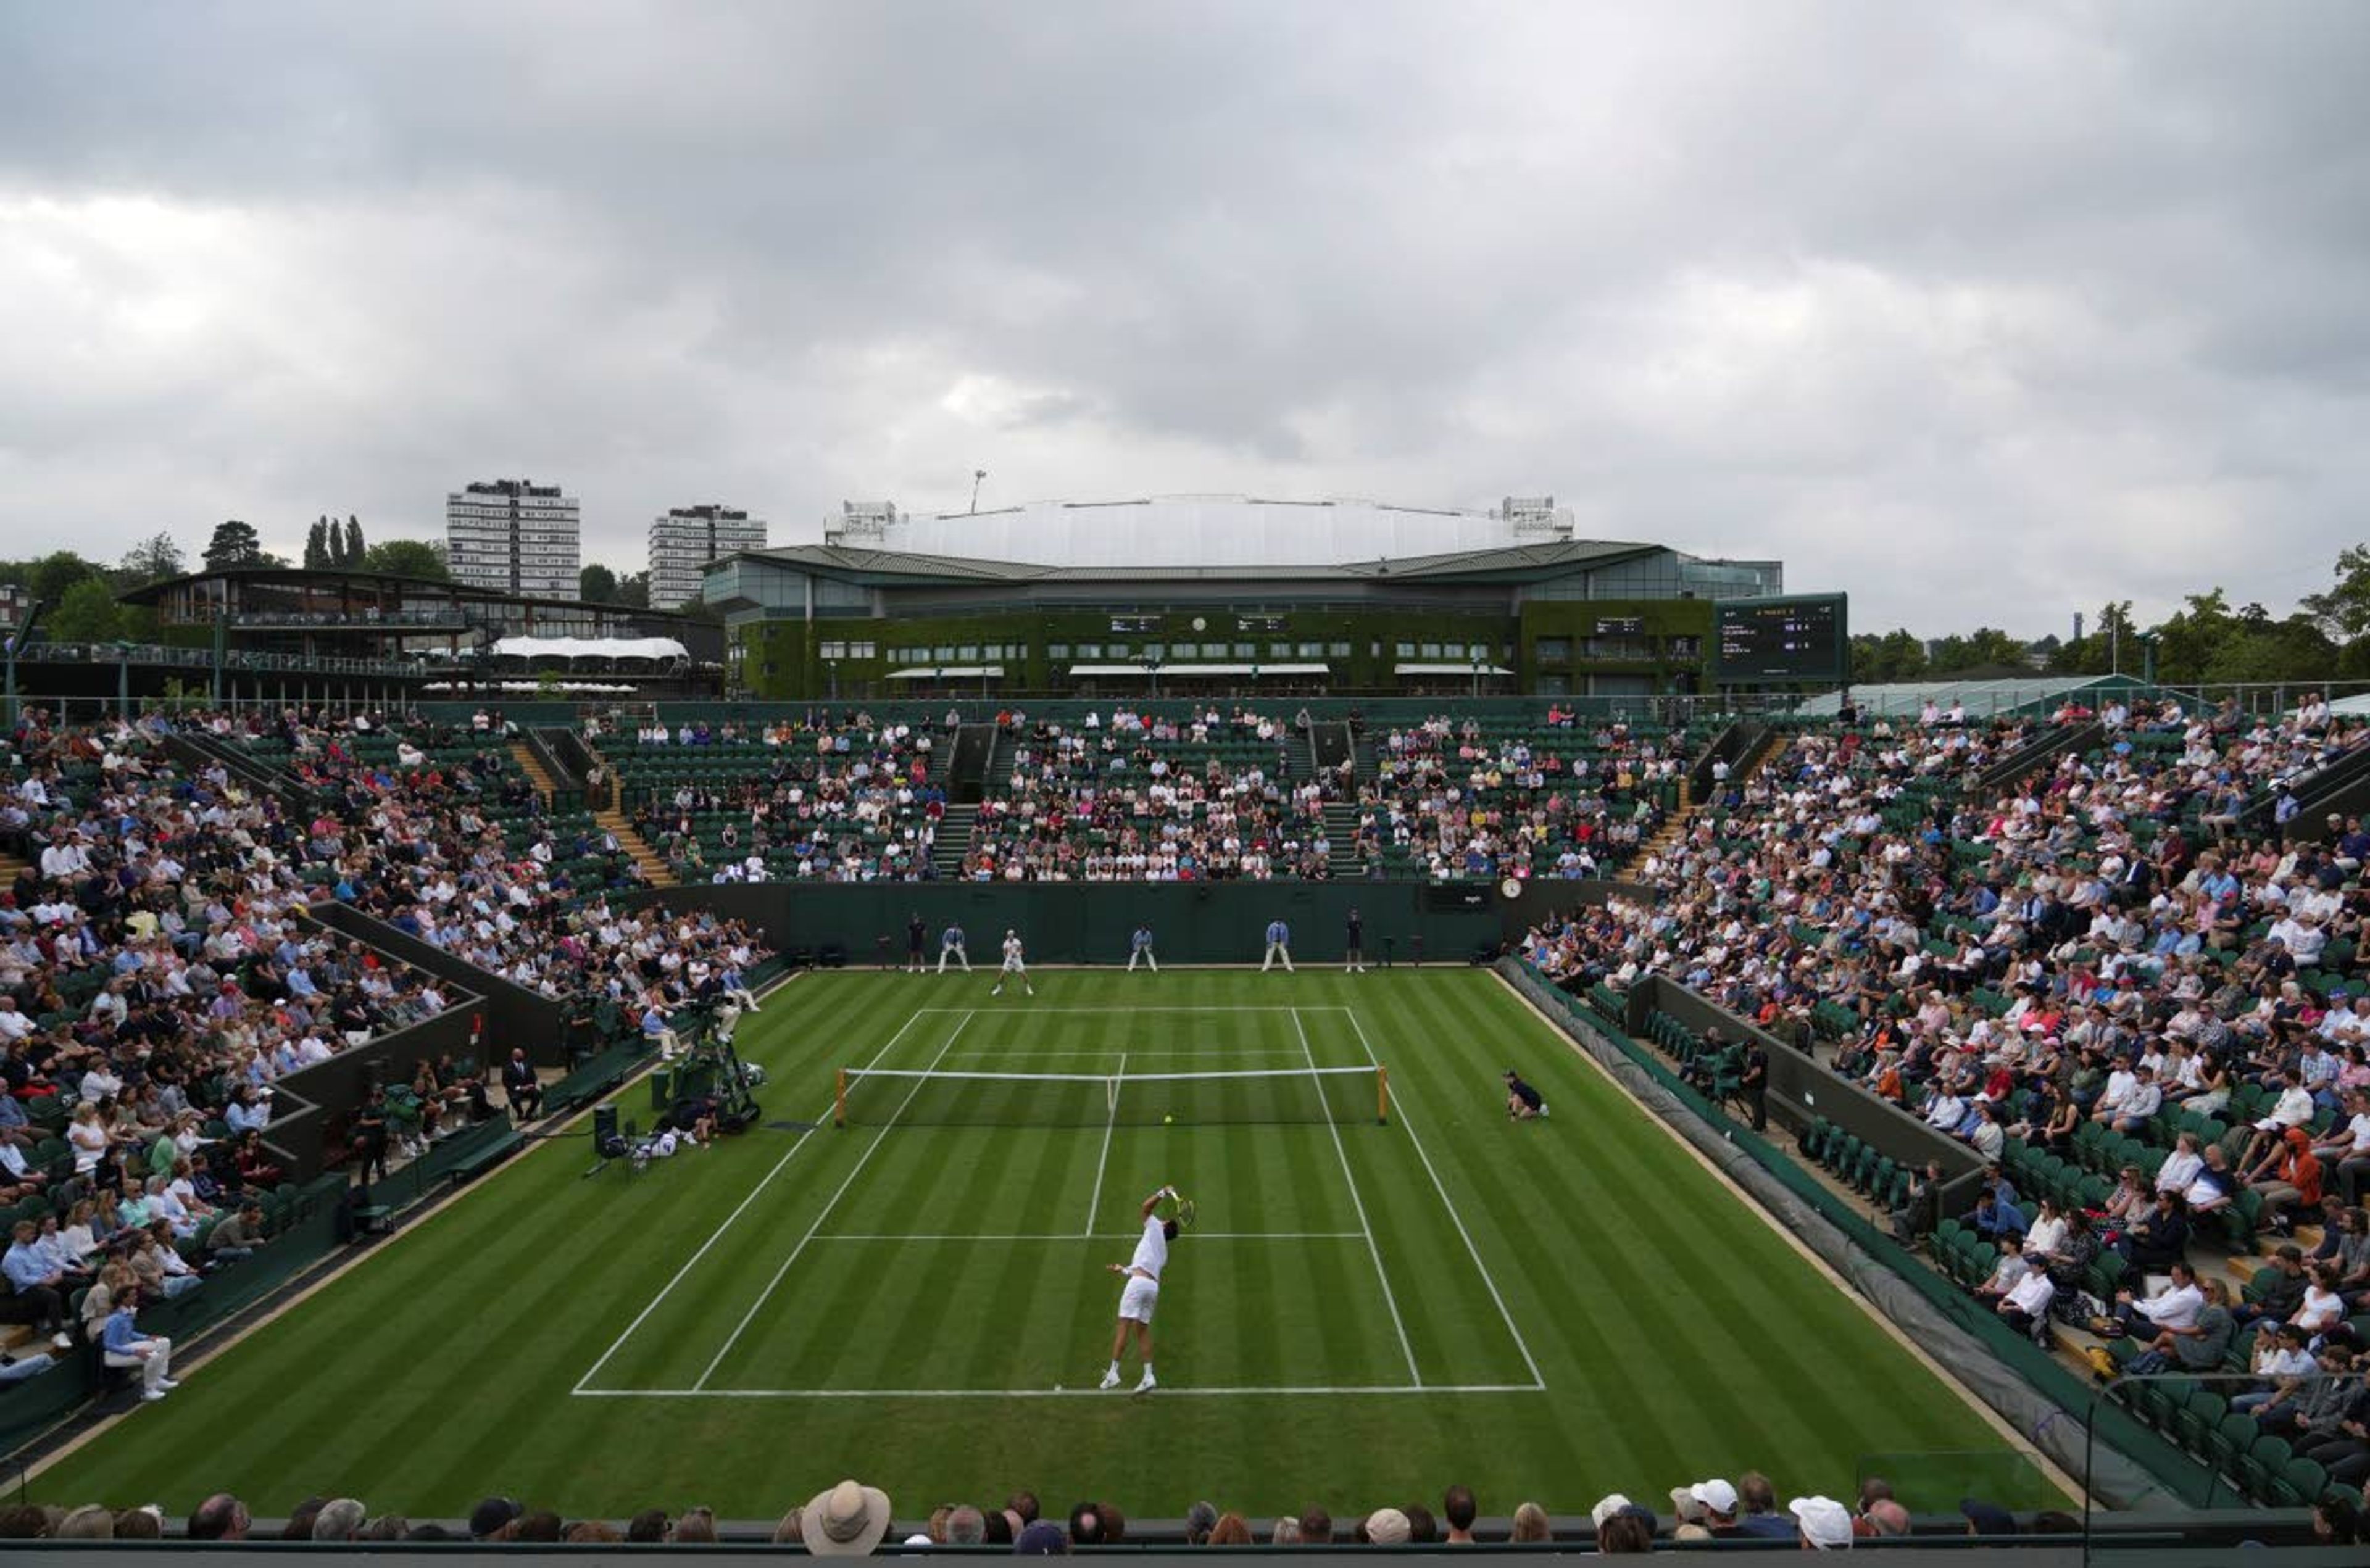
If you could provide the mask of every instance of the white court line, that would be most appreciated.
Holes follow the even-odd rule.
[[[1408,1366],[1411,1382],[1421,1388],[1422,1381],[1402,1319],[1386,1273],[1337,1125],[1328,1106],[1325,1123],[1336,1148],[1358,1219],[1378,1276]],[[1291,1009],[1293,1022],[1312,1073],[1318,1069],[1297,1009]]]
[[[1282,1005],[1217,1005],[1208,1006],[1176,1004],[1133,1006],[1048,1006],[1017,1010],[998,1010],[998,1015],[1018,1017],[1046,1013],[1289,1013],[1304,1010]],[[926,1007],[915,1010],[922,1013],[952,1013],[979,1011],[957,1007]],[[1347,1005],[1340,1004],[1311,1005],[1306,1011],[1348,1011]]]
[[[814,1127],[800,1134],[783,1155],[751,1189],[745,1196],[585,1373],[578,1381],[573,1392],[585,1392],[584,1384],[589,1383],[711,1249],[804,1145],[817,1128],[830,1119],[828,1106]],[[917,1012],[896,1031],[868,1063],[868,1068],[881,1059],[923,1015]]]
[[[1099,1196],[1105,1174],[1111,1139],[1116,1127],[1116,1112],[1119,1089],[1115,1083],[1109,1094],[1106,1131],[1102,1141],[1093,1189],[1091,1194],[1088,1216],[1081,1235],[1093,1236],[1095,1220],[1099,1212]],[[1116,1076],[1123,1079],[1127,1056],[1124,1051],[1118,1053]]]
[[[1122,1403],[1134,1397],[1125,1392],[1099,1391],[1083,1386],[1077,1388],[783,1390],[722,1389],[579,1389],[571,1391],[581,1397],[612,1398],[845,1399],[1018,1399],[1099,1398]],[[1184,1387],[1164,1382],[1145,1397],[1156,1401],[1196,1397],[1293,1396],[1400,1396],[1534,1394],[1546,1391],[1541,1384],[1330,1385]]]
[[[695,1383],[695,1390],[703,1387],[777,1288],[787,1273],[814,1237],[885,1139],[886,1135],[927,1079],[919,1077],[879,1131],[796,1247],[789,1253]],[[932,1070],[971,1021],[967,1014],[930,1064]]]
[[[1489,1267],[1466,1226],[1406,1111],[1406,1101],[1394,1093],[1391,1103],[1399,1123],[1405,1127],[1438,1195],[1456,1228],[1469,1255],[1515,1342],[1538,1390],[1546,1387],[1536,1361],[1508,1309]],[[1356,1013],[1344,1008],[1370,1062],[1381,1066]]]
[[[986,1234],[971,1232],[921,1234],[846,1232],[821,1234],[812,1239],[817,1243],[840,1242],[995,1242],[1095,1241],[1122,1242],[1139,1240],[1137,1232],[1122,1235],[1064,1232]],[[1360,1240],[1364,1233],[1356,1231],[1213,1232],[1195,1230],[1187,1232],[1197,1242],[1214,1241],[1265,1241]]]
[[[1119,1054],[1110,1049],[1045,1049],[985,1044],[952,1053],[959,1057],[987,1056],[1002,1057],[1099,1059]],[[1286,1047],[1256,1047],[1246,1049],[1190,1047],[1130,1047],[1133,1054],[1146,1056],[1202,1056],[1232,1058],[1298,1056],[1298,1051]]]

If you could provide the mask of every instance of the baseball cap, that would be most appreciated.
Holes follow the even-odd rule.
[[[1733,1486],[1724,1479],[1714,1478],[1693,1485],[1686,1490],[1692,1498],[1712,1511],[1723,1514],[1734,1515],[1738,1503],[1738,1495]]]
[[[1793,1499],[1788,1505],[1806,1539],[1817,1550],[1849,1550],[1854,1538],[1850,1513],[1840,1502],[1823,1496]]]
[[[1069,1545],[1065,1531],[1058,1525],[1041,1519],[1027,1526],[1015,1541],[1013,1551],[1015,1555],[1064,1555],[1069,1552]]]
[[[1593,1525],[1600,1528],[1607,1519],[1631,1505],[1626,1495],[1616,1493],[1605,1496],[1595,1504],[1591,1514]]]
[[[500,1530],[522,1512],[521,1505],[507,1497],[494,1496],[482,1500],[472,1512],[469,1521],[469,1533],[472,1539],[483,1540]]]
[[[1372,1513],[1365,1523],[1368,1540],[1374,1545],[1396,1545],[1407,1543],[1411,1538],[1411,1523],[1402,1511],[1395,1507],[1384,1507]]]

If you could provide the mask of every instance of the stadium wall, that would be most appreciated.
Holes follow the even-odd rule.
[[[991,884],[936,883],[720,885],[647,890],[617,901],[707,910],[753,922],[781,953],[805,949],[816,961],[836,947],[849,967],[903,962],[907,920],[917,911],[927,927],[926,956],[935,967],[940,932],[950,922],[961,923],[974,968],[994,968],[1004,929],[1018,929],[1035,965],[1125,965],[1130,935],[1140,922],[1151,924],[1163,964],[1258,964],[1267,922],[1281,917],[1292,929],[1295,964],[1341,963],[1348,911],[1362,910],[1368,962],[1464,963],[1494,955],[1517,914],[1487,886],[1398,883],[1240,882],[1189,884],[1054,882]]]

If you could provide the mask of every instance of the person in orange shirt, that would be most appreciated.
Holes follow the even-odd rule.
[[[2292,1233],[2294,1227],[2293,1208],[2318,1209],[2321,1200],[2322,1167],[2312,1149],[2311,1135],[2304,1127],[2290,1127],[2284,1135],[2286,1147],[2274,1173],[2251,1185],[2262,1200],[2262,1227],[2284,1234]]]

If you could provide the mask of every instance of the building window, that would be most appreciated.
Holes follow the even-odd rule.
[[[1168,646],[1157,642],[1145,645],[1145,657],[1154,660],[1159,660],[1168,657]]]
[[[935,661],[942,663],[951,661],[955,656],[953,645],[938,645],[935,647],[933,655]]]
[[[1257,658],[1256,645],[1245,642],[1233,644],[1233,656],[1236,659],[1248,661]]]
[[[1092,644],[1083,644],[1077,646],[1077,657],[1081,661],[1091,662],[1102,659],[1104,656],[1103,645]]]
[[[1490,649],[1488,645],[1477,643],[1468,646],[1467,654],[1471,661],[1478,664],[1489,662],[1490,657]]]
[[[1426,659],[1437,659],[1444,657],[1442,645],[1434,642],[1427,642],[1421,645],[1421,657]]]
[[[965,663],[975,662],[981,658],[978,645],[965,645],[958,647],[955,657]]]
[[[857,659],[870,660],[877,657],[876,649],[877,645],[872,642],[868,641],[849,644],[850,657]]]
[[[1411,642],[1399,642],[1395,645],[1395,656],[1401,659],[1409,659],[1416,657],[1416,645]],[[1375,649],[1379,654],[1379,644]]]
[[[819,656],[825,660],[836,660],[846,657],[847,651],[846,644],[835,642],[825,642],[819,645]]]
[[[1674,658],[1695,658],[1701,657],[1703,639],[1698,635],[1675,635],[1669,638],[1667,644],[1668,653]]]
[[[1297,658],[1304,660],[1316,659],[1323,657],[1323,645],[1318,643],[1306,642],[1297,645],[1295,652]]]
[[[1107,656],[1113,659],[1123,659],[1132,657],[1132,645],[1124,642],[1114,642],[1107,646]]]
[[[1346,642],[1335,642],[1329,645],[1329,656],[1337,658],[1346,658],[1352,656],[1352,645]]]
[[[1542,636],[1534,643],[1535,660],[1541,665],[1568,665],[1571,660],[1572,645],[1570,636]]]
[[[1064,662],[1071,658],[1071,649],[1069,645],[1056,643],[1048,645],[1048,658]]]

